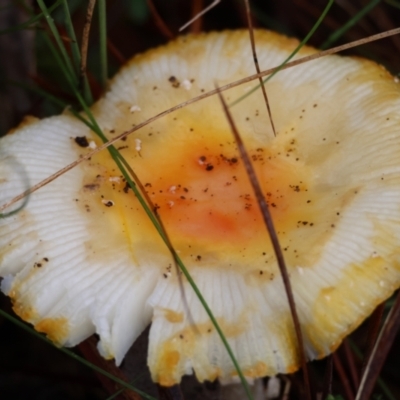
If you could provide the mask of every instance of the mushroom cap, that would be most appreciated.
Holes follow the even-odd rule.
[[[400,113],[400,89],[394,78],[380,66],[367,60],[329,56],[278,73],[266,86],[277,135],[273,135],[261,92],[251,94],[230,110],[246,146],[269,205],[288,268],[305,341],[308,360],[326,356],[382,302],[390,296],[400,283]],[[183,375],[195,372],[198,380],[232,379],[238,375],[215,329],[190,285],[184,280],[185,297],[197,329],[187,315],[171,255],[107,151],[102,151],[31,195],[26,207],[11,217],[0,220],[0,273],[3,291],[11,297],[15,312],[59,345],[73,346],[95,332],[99,335],[99,352],[119,363],[137,336],[151,322],[148,362],[153,379],[166,387],[178,383]],[[299,366],[298,347],[287,300],[271,244],[236,145],[218,99],[214,96],[182,108],[144,127],[116,145],[140,179],[161,218],[171,242],[191,274],[220,325],[246,377],[251,378],[295,371]],[[106,95],[92,107],[92,113],[109,139],[161,112],[215,87],[247,76],[255,72],[247,30],[182,37],[171,43],[133,58],[114,78]],[[66,113],[60,116],[26,122],[0,141],[0,205],[102,143],[85,125]],[[263,70],[279,65],[299,43],[268,31],[255,31],[259,64]],[[227,91],[224,95],[229,103],[247,93],[255,84],[249,83]],[[303,47],[296,57],[317,53],[313,48]]]

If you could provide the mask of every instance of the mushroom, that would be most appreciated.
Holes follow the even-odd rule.
[[[280,72],[266,84],[277,134],[274,138],[260,92],[252,93],[232,109],[233,116],[248,150],[272,214],[288,268],[304,337],[307,356],[310,360],[327,355],[383,301],[390,296],[400,283],[400,138],[399,129],[400,89],[394,78],[379,65],[363,59],[330,56]],[[107,151],[102,151],[31,195],[26,206],[12,216],[0,220],[0,274],[3,278],[1,289],[12,299],[14,311],[60,346],[74,346],[95,332],[99,335],[99,353],[120,363],[134,340],[152,320],[148,360],[153,380],[167,387],[180,382],[182,375],[194,372],[200,381],[218,378],[228,381],[238,375],[215,329],[190,285],[183,279],[186,303],[193,319],[188,318],[172,256]],[[116,145],[139,178],[156,209],[174,247],[186,265],[225,334],[247,379],[295,371],[300,365],[292,320],[274,254],[247,176],[218,98],[214,96],[173,112],[134,133]],[[116,75],[106,95],[91,108],[105,135],[110,139],[160,112],[214,88],[215,81],[222,85],[255,72],[246,30],[181,37],[167,45],[135,57]],[[62,115],[41,120],[28,120],[0,141],[0,205],[102,144],[92,131],[67,112]],[[267,31],[256,31],[259,64],[263,70],[280,64],[299,42]],[[247,93],[254,85],[246,84],[227,91],[225,97],[230,103]],[[314,54],[316,50],[305,46],[298,55]]]

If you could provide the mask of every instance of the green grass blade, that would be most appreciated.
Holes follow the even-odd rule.
[[[62,110],[68,108],[71,113],[78,119],[86,125],[92,130],[96,129],[88,120],[83,117],[81,113],[74,109],[67,103],[52,95],[46,91],[37,87],[17,82],[13,81],[8,81],[8,83],[12,84],[41,95],[44,98],[58,106]]]
[[[72,63],[67,52],[53,19],[50,14],[48,9],[43,0],[37,0],[40,7],[45,16],[48,23],[49,27],[58,46],[60,52],[62,56],[63,61],[65,65],[65,70],[67,70],[69,79],[71,79],[74,87],[77,87],[78,83],[78,77],[74,70]]]
[[[48,46],[51,52],[63,74],[71,88],[73,92],[77,92],[76,81],[74,73],[74,72],[67,68],[67,67],[63,61],[56,48],[54,44],[48,36],[48,35],[44,33],[43,36],[45,42]]]
[[[11,80],[8,80],[4,83],[8,84],[22,88],[25,90],[30,91],[36,93],[40,95],[51,102],[60,107],[60,111],[61,110],[69,106],[67,103],[57,97],[52,95],[46,91],[38,87],[31,85]]]
[[[63,7],[65,15],[64,21],[66,28],[68,34],[71,40],[71,44],[70,42],[72,54],[75,70],[76,75],[80,74],[79,73],[79,68],[81,59],[79,47],[71,17],[69,10],[67,0],[63,0]]]
[[[283,62],[273,73],[263,80],[263,85],[267,82],[281,70],[298,52],[309,40],[315,32],[322,22],[333,4],[335,0],[330,0],[320,16],[317,21],[312,28],[305,37],[299,44],[295,49]],[[258,85],[252,89],[242,96],[230,104],[228,105],[231,107],[239,103],[246,98],[258,90],[262,86]]]
[[[205,310],[221,339],[234,365],[249,400],[253,399],[249,386],[226,338],[223,332],[201,292],[195,283],[188,270],[180,258],[174,250],[173,255],[180,269],[185,276],[195,293]],[[166,245],[169,249],[169,241],[162,227],[159,223],[158,220],[140,192],[137,186],[133,181],[131,177],[123,166],[128,164],[116,149],[114,146],[109,146],[108,149],[112,157],[135,195],[149,218],[157,230]],[[82,101],[82,105],[89,119],[93,123],[95,132],[105,143],[107,139],[101,130],[90,111],[90,110]]]
[[[385,3],[398,9],[400,9],[400,3],[398,1],[394,0],[385,0]]]
[[[107,33],[106,4],[106,0],[98,0],[99,24],[99,34],[100,56],[100,61],[101,79],[102,87],[106,88],[108,77],[108,71],[107,48]]]
[[[46,16],[43,12],[39,14],[34,16],[27,21],[16,26],[12,28],[7,29],[0,31],[0,35],[6,34],[21,30],[28,28],[32,27],[31,26]],[[47,11],[51,12],[61,5],[64,0],[59,0],[47,9],[49,10]]]
[[[185,276],[198,298],[205,310],[221,339],[225,348],[234,365],[249,400],[253,399],[249,386],[226,338],[223,332],[201,292],[195,283],[188,270],[176,252],[172,249],[173,255],[180,269]],[[171,250],[169,240],[158,220],[144,198],[138,187],[126,170],[125,165],[129,165],[126,161],[114,146],[110,145],[108,149],[113,159],[146,213],[157,230],[162,239],[168,248]],[[101,138],[104,143],[108,140],[97,123],[90,110],[78,92],[77,91],[76,95],[89,119],[93,125],[95,133]]]
[[[86,359],[63,347],[58,347],[51,341],[41,334],[26,324],[14,317],[5,312],[4,310],[0,309],[0,315],[13,323],[36,337],[61,351],[77,361],[103,375],[117,383],[126,389],[132,390],[137,393],[141,396],[149,400],[158,400],[153,397],[138,389],[126,382],[116,377],[94,364],[86,360]]]
[[[25,196],[21,205],[16,209],[10,212],[4,213],[0,213],[0,219],[4,219],[16,214],[23,210],[28,203],[29,199],[29,194]],[[30,186],[28,181],[27,178],[25,184],[26,190],[28,190]]]
[[[247,394],[249,400],[253,399],[250,389],[230,346],[210,308],[195,283],[185,266],[175,252],[174,254],[175,258],[180,268],[195,292],[213,324],[221,339],[236,369]],[[138,188],[126,170],[124,166],[128,164],[114,146],[110,145],[108,149],[114,161],[134,193],[143,208],[167,246],[168,247],[169,241],[153,212],[143,197]],[[59,64],[66,78],[69,82],[76,97],[80,103],[90,122],[84,121],[101,139],[104,143],[108,140],[97,123],[83,97],[72,83],[69,72],[63,64],[61,59],[53,44],[49,38],[45,36],[47,42],[51,51]]]
[[[364,7],[346,23],[339,29],[331,34],[325,42],[321,45],[320,50],[324,50],[330,47],[342,36],[352,27],[356,24],[367,14],[381,2],[381,0],[373,0]]]
[[[70,14],[68,4],[66,0],[64,0],[65,19],[64,22],[68,33],[71,39],[71,46],[72,54],[74,62],[75,70],[75,75],[78,77],[80,73],[80,69],[81,57],[80,51],[74,28]],[[93,101],[93,98],[86,73],[83,79],[83,93],[87,103],[92,105]]]

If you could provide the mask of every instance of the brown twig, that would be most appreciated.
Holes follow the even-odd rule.
[[[368,360],[360,385],[356,398],[356,400],[366,400],[370,399],[374,387],[389,351],[400,327],[400,294],[397,294],[395,302],[386,319],[380,333],[373,350]]]
[[[16,196],[6,203],[0,206],[0,212],[9,207],[18,201],[56,179],[63,174],[67,172],[82,162],[92,157],[96,154],[118,141],[126,137],[132,133],[173,112],[211,96],[216,94],[218,91],[222,92],[259,78],[269,75],[276,71],[280,67],[276,67],[263,71],[259,74],[254,74],[203,94],[181,103],[152,117],[117,136],[61,169],[52,175],[20,194]],[[280,70],[285,70],[330,54],[334,54],[369,42],[382,39],[400,33],[400,27],[390,31],[381,33],[326,50],[321,52],[292,61],[283,66]]]
[[[221,0],[214,0],[214,2],[200,12],[182,26],[179,28],[179,32],[183,31],[185,29],[213,8],[219,4]]]
[[[282,400],[289,400],[290,392],[292,384],[290,380],[285,376],[282,377],[282,378],[285,382],[284,390],[282,396]]]
[[[257,73],[260,74],[261,71],[259,65],[256,50],[252,20],[250,7],[249,0],[244,0],[245,4],[248,26],[253,57],[254,62]],[[263,84],[263,79],[259,76],[259,81],[260,85],[266,105],[269,118],[274,136],[276,136],[276,132],[273,120],[269,102],[264,83]]]
[[[361,376],[363,376],[365,371],[366,366],[374,347],[379,334],[379,331],[384,312],[385,303],[381,303],[375,310],[371,316],[369,320],[368,330],[367,337],[367,346],[364,357],[361,372]]]
[[[113,43],[110,39],[107,38],[107,48],[110,52],[118,62],[118,63],[122,65],[123,64],[127,61],[126,59]]]
[[[80,76],[80,84],[83,88],[83,83],[86,76],[87,62],[87,56],[90,30],[93,13],[96,2],[96,0],[89,0],[87,9],[85,22],[83,30],[81,48],[81,53]]]
[[[333,372],[333,358],[330,354],[327,358],[327,366],[325,372],[322,391],[322,399],[327,399],[328,395],[332,394],[332,390]]]
[[[114,362],[106,360],[100,356],[96,348],[96,344],[93,336],[78,345],[78,347],[85,359],[123,381],[128,383],[127,379],[120,369],[116,366]],[[99,380],[110,395],[115,393],[121,389],[118,384],[100,373],[96,373]],[[114,399],[119,400],[141,400],[142,398],[140,395],[128,389],[126,389]]]
[[[332,356],[335,369],[338,374],[346,395],[346,399],[349,400],[354,400],[355,396],[355,395],[351,387],[350,382],[341,362],[341,361],[338,355],[338,352],[334,352]]]
[[[359,386],[360,381],[355,361],[354,355],[350,347],[348,339],[346,337],[343,342],[343,349],[346,357],[347,363],[350,373],[350,375],[352,379],[353,389],[356,391]]]
[[[264,223],[267,229],[274,251],[283,281],[284,286],[288,301],[297,340],[300,361],[303,371],[305,385],[306,399],[311,400],[311,392],[304,345],[300,322],[297,312],[295,301],[286,265],[283,254],[270,212],[254,169],[244,144],[234,122],[228,107],[220,91],[217,92],[222,104],[224,112],[236,142],[242,160],[244,164],[261,212],[263,217]]]
[[[157,385],[160,400],[184,400],[183,394],[179,385],[177,385],[170,387],[163,387],[159,385]]]
[[[174,39],[176,35],[171,31],[167,25],[163,20],[157,10],[152,0],[147,0],[147,3],[151,13],[154,19],[154,21],[157,27],[164,36],[169,40],[170,40]]]

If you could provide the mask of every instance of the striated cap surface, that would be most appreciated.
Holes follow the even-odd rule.
[[[400,90],[397,82],[381,67],[367,60],[329,56],[278,73],[266,86],[277,134],[274,138],[261,92],[256,92],[230,109],[251,158],[265,196],[269,204],[290,276],[309,359],[324,357],[331,351],[400,285]],[[237,374],[224,346],[190,285],[184,282],[186,299],[197,328],[197,333],[185,311],[172,257],[107,151],[103,151],[31,195],[24,210],[0,221],[0,273],[3,291],[12,298],[15,312],[60,345],[73,346],[95,332],[100,336],[99,351],[119,364],[136,337],[152,321],[148,361],[153,379],[166,387],[179,382],[183,374],[195,372],[199,380],[232,379]],[[239,154],[218,99],[214,96],[180,109],[135,132],[115,145],[139,178],[161,218],[172,243],[197,284],[223,330],[245,375],[250,378],[295,371],[299,366],[296,339],[287,300],[271,244]],[[132,59],[114,78],[106,95],[91,108],[106,137],[111,138],[155,115],[204,92],[255,72],[247,30],[185,37]],[[0,200],[2,204],[102,143],[86,126],[67,114],[38,121],[28,121],[0,141]],[[265,69],[279,65],[296,46],[298,42],[267,31],[255,32],[260,68]],[[223,93],[229,104],[248,92],[255,84],[249,83]],[[296,58],[316,52],[311,48],[303,48]]]

